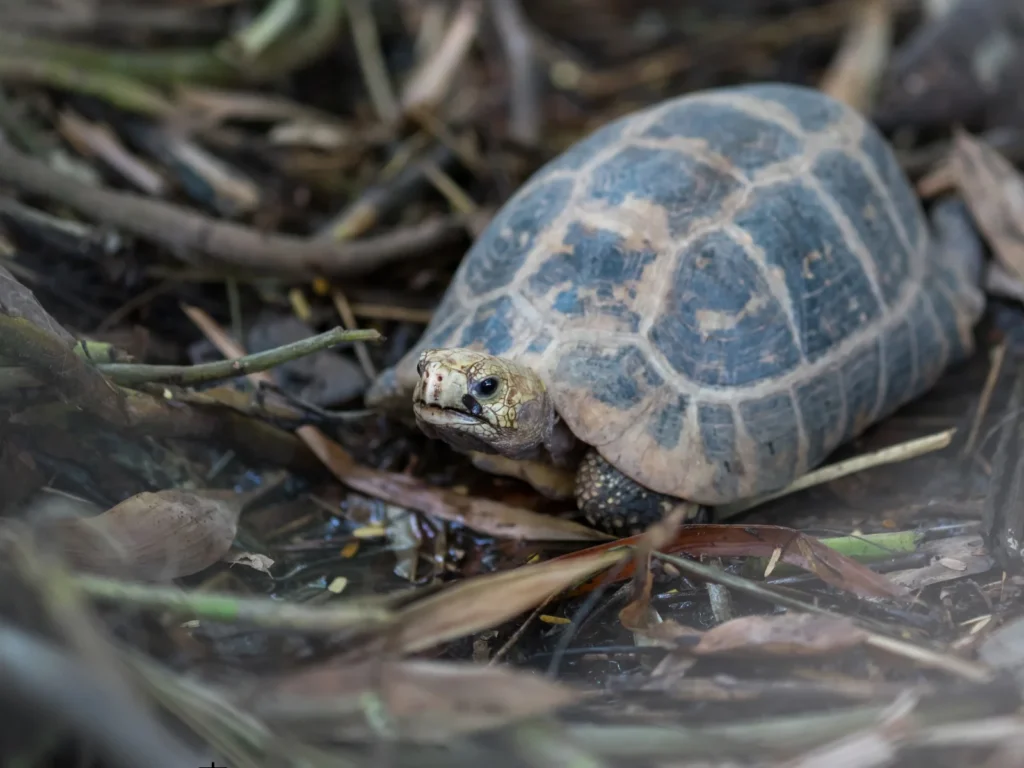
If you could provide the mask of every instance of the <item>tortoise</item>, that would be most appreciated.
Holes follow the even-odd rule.
[[[808,86],[772,82],[728,86],[678,96],[608,122],[536,171],[504,205],[468,251],[419,342],[372,385],[365,399],[377,411],[410,413],[426,436],[444,441],[490,472],[520,478],[551,499],[572,499],[591,526],[617,535],[636,533],[687,501],[689,521],[706,520],[714,507],[777,491],[825,461],[834,450],[931,388],[947,369],[974,354],[974,327],[985,307],[980,281],[984,249],[961,201],[943,201],[927,215],[882,133],[856,110]]]

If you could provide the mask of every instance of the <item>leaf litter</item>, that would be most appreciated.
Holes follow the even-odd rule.
[[[594,0],[394,4],[234,0],[172,9],[187,45],[138,47],[116,30],[69,39],[43,22],[15,40],[1,33],[0,90],[0,336],[0,479],[6,479],[0,541],[15,552],[0,573],[34,597],[58,631],[78,638],[60,659],[74,666],[86,632],[122,664],[122,682],[165,710],[210,759],[234,765],[378,765],[382,739],[398,764],[593,765],[908,765],[937,743],[956,747],[948,765],[999,763],[1021,742],[1017,621],[1023,584],[1005,536],[1019,524],[1007,499],[1015,498],[1019,356],[1024,258],[1018,253],[1021,183],[1012,142],[988,140],[1020,128],[1017,7],[999,0],[947,4],[828,0],[790,9],[697,3],[684,21],[673,3]],[[917,168],[921,196],[960,195],[991,252],[985,286],[1000,312],[973,362],[785,491],[720,509],[713,524],[679,526],[682,512],[638,536],[616,540],[577,522],[570,505],[542,501],[513,479],[483,477],[450,451],[359,409],[366,382],[414,344],[475,233],[539,163],[623,111],[714,83],[768,78],[809,82],[871,116],[890,133],[905,168]],[[92,629],[80,630],[58,611],[61,595],[77,594]],[[4,610],[0,627],[46,636],[22,610]],[[852,505],[842,482],[852,479],[883,490]],[[883,476],[901,479],[912,510],[884,492]],[[991,549],[990,527],[1001,526],[998,558]],[[114,738],[118,725],[80,737]],[[342,85],[321,86],[325,70]]]

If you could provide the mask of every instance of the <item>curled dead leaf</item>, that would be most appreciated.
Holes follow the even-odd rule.
[[[783,656],[803,656],[842,652],[861,645],[870,634],[860,629],[848,618],[809,614],[783,614],[779,615],[754,615],[730,620],[706,632],[692,652],[699,655],[737,654]]]
[[[239,565],[246,566],[260,572],[269,574],[274,564],[274,560],[268,556],[256,553],[246,552],[241,552],[224,558],[224,562],[234,565]]]
[[[1024,281],[1024,178],[1009,161],[985,142],[962,131],[957,130],[950,165],[958,188],[978,225],[992,249],[997,262],[1017,281]]]
[[[235,538],[238,520],[247,496],[213,490],[194,492],[179,490],[138,493],[96,517],[51,519],[40,523],[45,537],[68,561],[72,567],[97,574],[150,581],[163,581],[190,575],[211,566],[227,554]]]

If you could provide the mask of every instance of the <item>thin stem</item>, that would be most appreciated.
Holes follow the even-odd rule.
[[[378,331],[362,329],[350,331],[337,327],[330,331],[268,350],[233,359],[220,360],[191,366],[125,364],[106,364],[97,366],[106,376],[121,386],[133,386],[145,383],[169,383],[181,386],[186,386],[261,372],[310,354],[330,348],[338,344],[369,341],[378,342],[384,338]]]

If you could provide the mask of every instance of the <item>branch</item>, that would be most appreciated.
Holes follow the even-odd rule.
[[[339,243],[280,234],[265,234],[253,228],[208,217],[181,206],[128,193],[99,188],[78,181],[20,153],[10,145],[0,141],[0,180],[11,184],[21,190],[65,204],[88,216],[136,235],[163,243],[184,261],[188,251],[197,251],[225,264],[296,278],[355,276],[456,240],[463,236],[463,224],[455,217],[437,218],[362,240]]]

